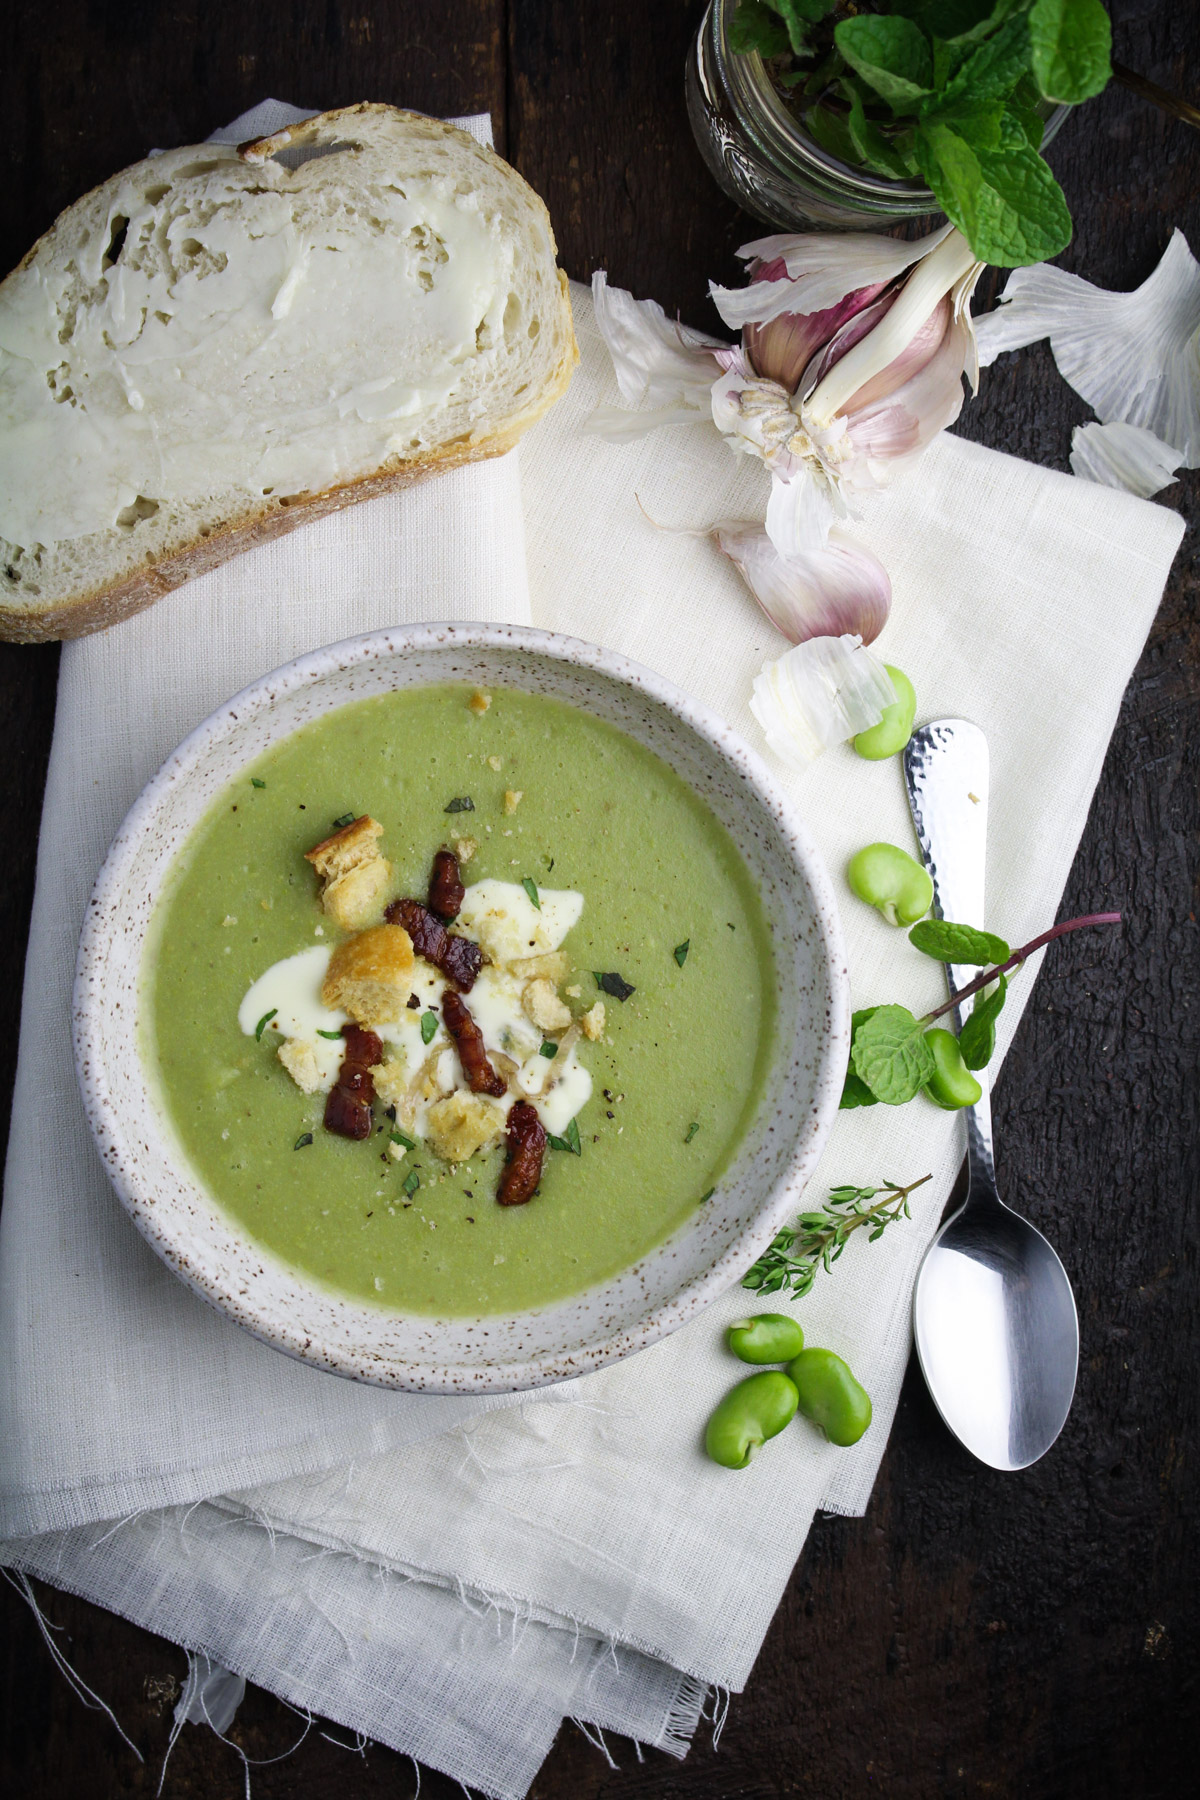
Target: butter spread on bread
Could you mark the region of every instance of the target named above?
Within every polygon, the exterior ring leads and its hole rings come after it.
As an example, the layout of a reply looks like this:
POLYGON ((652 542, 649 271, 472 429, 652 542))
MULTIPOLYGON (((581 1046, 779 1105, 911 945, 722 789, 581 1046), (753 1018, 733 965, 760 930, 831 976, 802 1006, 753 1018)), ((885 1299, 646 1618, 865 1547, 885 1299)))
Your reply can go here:
POLYGON ((323 115, 246 146, 201 145, 166 153, 123 171, 68 209, 0 287, 0 636, 24 640, 81 634, 110 624, 240 549, 332 509, 450 466, 506 451, 564 390, 576 358, 567 292, 545 206, 515 171, 466 134, 439 121, 374 104, 323 115))

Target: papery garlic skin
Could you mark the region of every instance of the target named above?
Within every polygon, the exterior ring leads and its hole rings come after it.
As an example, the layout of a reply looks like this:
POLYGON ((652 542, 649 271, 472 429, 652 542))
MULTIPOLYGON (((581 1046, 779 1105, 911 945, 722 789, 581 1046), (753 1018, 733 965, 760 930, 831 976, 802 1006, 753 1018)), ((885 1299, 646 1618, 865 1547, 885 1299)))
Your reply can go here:
POLYGON ((766 664, 754 683, 750 706, 775 754, 792 768, 804 769, 827 749, 879 723, 886 707, 897 703, 896 691, 882 663, 853 634, 834 637, 815 637, 795 646, 779 659, 766 664))
POLYGON ((1010 276, 996 310, 976 321, 981 363, 990 364, 998 355, 1048 337, 1059 372, 1105 424, 1122 423, 1142 427, 1180 454, 1187 467, 1200 466, 1200 268, 1182 233, 1176 229, 1158 266, 1140 287, 1126 294, 1107 291, 1048 263, 1017 269, 1010 276))
POLYGON ((887 621, 891 600, 891 585, 886 570, 871 553, 834 528, 819 547, 782 558, 762 526, 746 521, 724 521, 713 528, 713 536, 722 552, 734 562, 768 620, 794 644, 816 637, 854 635, 866 645, 873 641, 887 621))
POLYGON ((713 383, 731 352, 730 345, 668 320, 662 308, 652 300, 636 301, 628 291, 609 287, 605 270, 593 274, 592 287, 595 321, 610 354, 621 396, 631 408, 648 401, 651 409, 632 414, 609 408, 598 409, 587 424, 589 429, 614 439, 633 438, 666 424, 702 422, 711 416, 710 395, 713 383))
POLYGON ((1122 489, 1142 498, 1149 498, 1174 482, 1183 455, 1142 427, 1115 422, 1107 425, 1094 423, 1075 428, 1072 435, 1071 468, 1077 477, 1105 486, 1122 489))
POLYGON ((782 262, 785 276, 770 283, 752 283, 744 288, 723 288, 710 283, 710 294, 724 322, 737 331, 754 322, 765 322, 786 313, 811 315, 839 305, 848 294, 869 284, 886 285, 938 247, 955 228, 947 225, 919 240, 905 241, 876 234, 782 234, 748 242, 736 254, 756 267, 782 262))

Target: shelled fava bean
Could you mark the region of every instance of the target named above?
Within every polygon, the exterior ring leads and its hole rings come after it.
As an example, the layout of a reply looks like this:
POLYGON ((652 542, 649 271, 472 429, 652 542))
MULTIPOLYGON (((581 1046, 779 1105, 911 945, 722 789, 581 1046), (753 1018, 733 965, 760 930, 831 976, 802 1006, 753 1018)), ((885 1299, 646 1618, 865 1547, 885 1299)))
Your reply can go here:
POLYGON ((851 858, 846 871, 849 885, 857 896, 876 908, 890 924, 908 927, 925 916, 933 902, 933 884, 930 875, 914 858, 898 847, 885 842, 877 842, 864 847, 851 858))
POLYGON ((892 665, 884 664, 897 696, 897 702, 885 708, 878 724, 856 735, 853 740, 855 752, 867 760, 881 760, 894 755, 905 748, 911 737, 916 709, 916 697, 912 684, 902 670, 892 665))
POLYGON ((964 1062, 957 1037, 952 1033, 938 1026, 925 1031, 924 1038, 933 1055, 936 1071, 923 1090, 929 1098, 945 1110, 956 1110, 973 1105, 982 1097, 982 1086, 964 1062))
POLYGON ((705 1439, 708 1456, 724 1467, 745 1468, 762 1444, 785 1428, 798 1411, 822 1430, 831 1443, 846 1446, 858 1441, 871 1423, 871 1401, 844 1361, 830 1350, 803 1347, 803 1331, 788 1315, 765 1313, 735 1322, 726 1333, 729 1347, 743 1361, 754 1363, 787 1361, 787 1371, 763 1370, 742 1380, 724 1397, 709 1419, 705 1439))

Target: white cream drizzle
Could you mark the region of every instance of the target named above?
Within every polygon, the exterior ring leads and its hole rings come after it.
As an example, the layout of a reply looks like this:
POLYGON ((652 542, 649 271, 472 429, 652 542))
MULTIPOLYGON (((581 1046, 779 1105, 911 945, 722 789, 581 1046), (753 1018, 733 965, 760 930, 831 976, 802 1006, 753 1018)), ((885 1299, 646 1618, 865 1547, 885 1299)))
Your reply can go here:
MULTIPOLYGON (((524 1013, 521 999, 525 983, 494 962, 483 967, 466 1000, 489 1053, 502 1052, 521 1064, 517 1082, 550 1133, 561 1136, 592 1095, 593 1081, 573 1045, 563 1062, 540 1055, 543 1035, 524 1013)), ((238 1024, 251 1037, 266 1014, 273 1014, 261 1035, 278 1048, 284 1038, 303 1040, 313 1046, 324 1092, 333 1087, 342 1058, 343 1043, 317 1034, 340 1031, 350 1015, 325 1006, 320 995, 333 947, 319 944, 277 961, 249 987, 238 1008, 238 1024)), ((556 951, 583 912, 583 895, 573 890, 540 890, 540 913, 519 884, 487 879, 468 888, 458 920, 469 936, 468 917, 486 932, 491 946, 507 945, 512 959, 556 951)), ((435 1056, 434 1077, 441 1094, 467 1085, 458 1055, 441 1017, 441 997, 447 985, 443 976, 417 956, 410 985, 420 1001, 419 1009, 407 1009, 399 1019, 372 1027, 386 1044, 385 1056, 401 1061, 410 1082, 429 1059, 435 1056), (426 1044, 421 1035, 421 1017, 431 1010, 437 1026, 426 1044)), ((425 1114, 431 1101, 420 1102, 412 1125, 418 1137, 426 1136, 425 1114)), ((517 1097, 510 1094, 498 1103, 505 1116, 517 1097)))

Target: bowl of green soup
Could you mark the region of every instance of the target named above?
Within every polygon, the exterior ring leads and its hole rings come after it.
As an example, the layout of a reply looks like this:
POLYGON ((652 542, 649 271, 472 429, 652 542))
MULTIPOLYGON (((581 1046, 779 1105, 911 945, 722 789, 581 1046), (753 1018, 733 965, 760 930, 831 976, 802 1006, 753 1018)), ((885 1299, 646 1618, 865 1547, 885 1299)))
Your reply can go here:
POLYGON ((760 760, 724 722, 661 677, 607 650, 523 626, 425 625, 382 632, 319 650, 254 683, 202 724, 163 765, 128 815, 96 883, 79 952, 73 1023, 84 1104, 109 1175, 138 1228, 186 1284, 268 1344, 324 1369, 377 1384, 441 1393, 517 1390, 569 1378, 642 1348, 684 1323, 738 1279, 795 1209, 837 1111, 849 1041, 848 979, 832 887, 810 839, 760 760))

